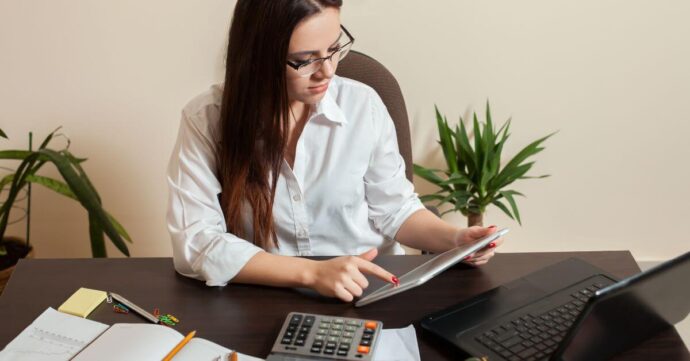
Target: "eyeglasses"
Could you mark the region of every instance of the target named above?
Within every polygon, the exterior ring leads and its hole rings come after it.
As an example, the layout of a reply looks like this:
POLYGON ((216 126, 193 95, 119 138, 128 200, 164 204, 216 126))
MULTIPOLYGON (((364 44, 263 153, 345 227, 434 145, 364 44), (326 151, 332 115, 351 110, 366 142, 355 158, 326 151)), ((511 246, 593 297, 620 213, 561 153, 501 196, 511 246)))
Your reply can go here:
POLYGON ((342 32, 339 39, 343 37, 343 33, 349 40, 343 45, 336 45, 337 47, 329 56, 321 58, 310 59, 305 61, 294 61, 288 60, 286 61, 289 66, 296 70, 297 74, 301 77, 307 77, 319 71, 326 60, 331 60, 332 64, 336 64, 346 56, 354 43, 354 39, 345 27, 341 25, 342 32))

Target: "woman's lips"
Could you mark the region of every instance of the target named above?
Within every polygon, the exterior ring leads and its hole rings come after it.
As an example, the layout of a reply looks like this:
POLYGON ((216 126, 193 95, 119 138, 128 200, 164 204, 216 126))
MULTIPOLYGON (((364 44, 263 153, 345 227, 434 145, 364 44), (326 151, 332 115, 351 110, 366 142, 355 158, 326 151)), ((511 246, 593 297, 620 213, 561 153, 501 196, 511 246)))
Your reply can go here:
POLYGON ((311 87, 308 88, 310 92, 316 94, 321 93, 327 90, 329 83, 325 83, 320 85, 311 87))

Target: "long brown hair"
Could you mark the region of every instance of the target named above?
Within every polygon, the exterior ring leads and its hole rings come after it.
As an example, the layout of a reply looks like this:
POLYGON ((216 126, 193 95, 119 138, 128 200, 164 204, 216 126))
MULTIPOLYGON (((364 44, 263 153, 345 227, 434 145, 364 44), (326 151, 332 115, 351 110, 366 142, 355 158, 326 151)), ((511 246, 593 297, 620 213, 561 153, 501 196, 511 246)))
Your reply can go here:
POLYGON ((288 47, 293 30, 300 21, 319 12, 326 7, 340 7, 343 0, 239 0, 236 5, 229 34, 225 81, 221 107, 221 140, 218 155, 218 174, 222 189, 220 200, 229 232, 243 238, 247 237, 243 229, 242 208, 246 201, 251 208, 251 219, 253 226, 253 243, 266 250, 276 246, 272 212, 276 185, 284 155, 286 143, 285 132, 288 128, 289 105, 286 83, 286 63, 288 47))

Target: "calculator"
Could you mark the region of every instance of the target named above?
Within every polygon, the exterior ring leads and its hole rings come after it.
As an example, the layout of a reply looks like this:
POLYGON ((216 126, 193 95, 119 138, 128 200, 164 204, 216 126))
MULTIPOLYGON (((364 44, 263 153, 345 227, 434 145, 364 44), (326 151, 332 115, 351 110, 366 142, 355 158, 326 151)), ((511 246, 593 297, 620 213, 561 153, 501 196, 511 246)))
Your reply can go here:
POLYGON ((331 360, 360 361, 371 361, 382 329, 383 323, 379 321, 304 313, 291 312, 287 316, 282 326, 279 334, 266 361, 331 360))

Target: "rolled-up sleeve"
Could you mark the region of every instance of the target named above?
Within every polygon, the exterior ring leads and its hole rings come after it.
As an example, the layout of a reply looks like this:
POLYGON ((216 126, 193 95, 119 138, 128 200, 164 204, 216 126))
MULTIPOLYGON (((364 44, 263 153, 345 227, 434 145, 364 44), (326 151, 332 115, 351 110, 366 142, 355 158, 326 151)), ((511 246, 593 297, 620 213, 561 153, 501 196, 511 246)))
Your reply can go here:
POLYGON ((183 111, 177 140, 169 163, 167 177, 169 189, 167 224, 171 236, 175 269, 182 275, 203 280, 210 286, 222 286, 228 283, 261 248, 228 232, 218 198, 221 188, 215 172, 215 143, 209 134, 208 125, 195 115, 188 115, 183 111))
POLYGON ((364 179, 366 198, 368 204, 369 216, 375 228, 385 236, 394 239, 401 225, 415 212, 425 208, 414 191, 414 185, 406 178, 404 161, 399 151, 394 123, 385 106, 377 94, 372 91, 371 101, 372 109, 373 131, 377 138, 364 179))

